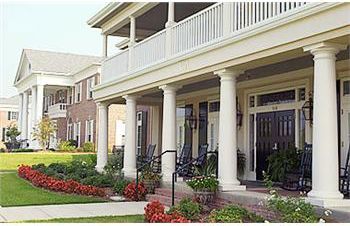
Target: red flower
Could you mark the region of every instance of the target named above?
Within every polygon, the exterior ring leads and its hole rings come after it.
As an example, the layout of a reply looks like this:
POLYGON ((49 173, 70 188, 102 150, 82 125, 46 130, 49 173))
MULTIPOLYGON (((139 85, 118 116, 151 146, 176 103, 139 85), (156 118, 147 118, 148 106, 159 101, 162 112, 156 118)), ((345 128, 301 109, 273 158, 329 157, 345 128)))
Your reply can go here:
POLYGON ((137 188, 137 195, 136 192, 136 183, 134 182, 130 182, 125 188, 123 193, 126 198, 133 201, 141 200, 145 199, 146 192, 146 188, 144 187, 143 183, 139 183, 137 188))
POLYGON ((73 193, 83 195, 87 195, 98 196, 102 197, 106 196, 105 192, 103 189, 93 186, 80 184, 79 182, 72 180, 68 180, 66 181, 57 179, 46 175, 36 170, 34 170, 29 166, 21 165, 18 169, 18 175, 23 178, 31 182, 35 186, 58 192, 73 193))
POLYGON ((165 208, 158 200, 156 201, 155 201, 148 203, 146 207, 144 208, 145 212, 144 216, 146 221, 150 222, 151 219, 154 214, 157 214, 164 213, 165 208))

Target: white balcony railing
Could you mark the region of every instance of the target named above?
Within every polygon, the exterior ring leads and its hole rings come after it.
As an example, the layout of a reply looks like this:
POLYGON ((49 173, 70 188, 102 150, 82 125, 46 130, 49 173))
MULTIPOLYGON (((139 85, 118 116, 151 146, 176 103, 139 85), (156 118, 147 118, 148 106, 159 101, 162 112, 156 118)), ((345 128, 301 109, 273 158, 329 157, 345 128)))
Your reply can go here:
POLYGON ((67 104, 65 103, 56 103, 56 104, 49 106, 48 107, 48 115, 51 119, 52 118, 66 117, 66 112, 67 104))
POLYGON ((131 72, 140 70, 155 64, 198 49, 212 44, 226 38, 232 37, 246 29, 254 29, 254 27, 266 23, 273 18, 282 17, 310 3, 302 2, 234 2, 230 3, 217 3, 179 22, 169 29, 165 29, 157 33, 138 43, 132 47, 106 59, 103 63, 102 68, 102 84, 121 77, 131 72))

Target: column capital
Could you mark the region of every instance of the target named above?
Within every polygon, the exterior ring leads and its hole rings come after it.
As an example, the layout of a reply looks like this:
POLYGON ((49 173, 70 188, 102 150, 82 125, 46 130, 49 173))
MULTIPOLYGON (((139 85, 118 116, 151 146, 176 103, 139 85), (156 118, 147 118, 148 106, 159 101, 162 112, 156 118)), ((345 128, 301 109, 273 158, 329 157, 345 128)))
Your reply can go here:
POLYGON ((136 101, 139 97, 140 99, 140 96, 134 95, 125 95, 121 97, 127 101, 136 101))
POLYGON ((241 74, 245 72, 243 70, 231 69, 222 69, 220 70, 214 71, 214 74, 219 76, 221 79, 226 78, 236 78, 241 74))
POLYGON ((316 43, 303 47, 304 52, 306 52, 310 51, 310 53, 316 57, 321 54, 329 54, 334 55, 338 53, 338 52, 347 48, 347 45, 337 43, 327 42, 318 42, 320 43, 316 43))
POLYGON ((107 108, 108 107, 108 103, 106 102, 97 102, 96 104, 98 108, 107 108))
POLYGON ((179 85, 163 85, 158 87, 160 88, 158 89, 161 89, 165 92, 171 91, 169 92, 175 92, 179 89, 183 87, 179 85))

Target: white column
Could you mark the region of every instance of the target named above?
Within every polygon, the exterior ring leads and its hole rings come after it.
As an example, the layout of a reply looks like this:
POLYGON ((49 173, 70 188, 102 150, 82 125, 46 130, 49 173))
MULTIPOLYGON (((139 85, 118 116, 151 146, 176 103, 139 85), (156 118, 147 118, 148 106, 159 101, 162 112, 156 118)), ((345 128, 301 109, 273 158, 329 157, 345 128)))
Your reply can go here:
MULTIPOLYGON (((177 150, 176 141, 176 91, 181 87, 168 85, 165 85, 158 87, 163 90, 163 107, 162 142, 162 153, 168 150, 177 150)), ((163 177, 162 176, 163 181, 172 181, 172 174, 175 170, 175 162, 176 158, 175 153, 167 153, 162 156, 162 165, 161 165, 163 177)))
POLYGON ((168 59, 171 55, 172 49, 172 30, 171 28, 176 24, 174 14, 175 16, 175 7, 174 2, 169 2, 168 5, 168 19, 165 25, 166 31, 166 56, 168 59))
MULTIPOLYGON (((19 131, 22 132, 22 118, 23 112, 22 114, 23 108, 23 93, 20 93, 19 96, 18 114, 18 123, 17 127, 19 131)), ((22 133, 21 133, 20 138, 20 139, 24 139, 22 137, 22 133)))
POLYGON ((35 86, 34 85, 31 89, 31 97, 32 95, 31 102, 31 107, 30 111, 31 113, 30 130, 29 128, 30 134, 29 133, 30 140, 29 142, 31 150, 32 149, 38 149, 38 142, 36 141, 34 141, 34 139, 33 135, 34 129, 37 123, 36 118, 37 110, 36 112, 37 98, 37 87, 35 86))
POLYGON ((126 101, 126 115, 125 136, 125 140, 124 161, 124 166, 123 170, 125 175, 128 177, 135 177, 136 169, 136 102, 137 98, 138 97, 134 96, 127 95, 123 97, 126 101))
POLYGON ((220 101, 219 124, 219 147, 218 160, 219 164, 218 168, 219 189, 222 191, 245 190, 245 186, 241 186, 240 182, 237 178, 237 129, 236 116, 237 112, 236 105, 236 78, 240 73, 240 71, 236 71, 224 69, 213 73, 217 74, 220 78, 220 101))
POLYGON ((335 56, 341 48, 345 48, 345 46, 341 46, 329 43, 321 43, 309 46, 304 48, 305 51, 310 51, 314 56, 314 76, 313 121, 313 142, 312 165, 312 190, 308 193, 308 197, 312 199, 318 199, 322 200, 333 199, 342 199, 343 195, 339 191, 338 185, 339 181, 338 172, 339 168, 338 161, 338 144, 336 92, 336 68, 335 64, 336 58, 335 56))
POLYGON ((99 121, 98 128, 98 136, 97 157, 97 163, 96 167, 95 167, 98 172, 103 172, 104 168, 107 163, 108 157, 108 107, 107 103, 105 103, 99 102, 98 104, 97 102, 98 110, 98 117, 99 121))
POLYGON ((27 91, 26 90, 23 94, 23 101, 22 118, 22 132, 21 130, 22 135, 22 139, 28 139, 28 108, 29 96, 27 91))
POLYGON ((103 42, 102 53, 102 57, 107 57, 108 55, 108 35, 104 34, 102 35, 103 37, 103 42))
POLYGON ((44 91, 44 86, 42 85, 37 85, 37 90, 36 107, 36 123, 37 123, 42 119, 43 115, 43 107, 44 91))
POLYGON ((136 20, 134 16, 130 16, 130 30, 129 39, 128 48, 129 46, 128 70, 132 70, 134 63, 134 59, 133 61, 134 55, 134 50, 133 46, 135 45, 136 41, 136 20))

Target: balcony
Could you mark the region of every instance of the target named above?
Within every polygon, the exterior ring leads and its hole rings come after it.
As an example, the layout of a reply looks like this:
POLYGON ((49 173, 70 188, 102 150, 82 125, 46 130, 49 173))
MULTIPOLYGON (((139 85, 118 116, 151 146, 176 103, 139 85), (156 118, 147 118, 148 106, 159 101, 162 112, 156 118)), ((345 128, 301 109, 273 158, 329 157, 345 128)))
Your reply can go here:
POLYGON ((148 68, 166 61, 171 60, 186 54, 193 53, 198 50, 215 44, 234 37, 247 31, 252 31, 271 22, 280 20, 302 10, 313 3, 299 2, 235 2, 233 3, 217 3, 177 23, 173 26, 165 29, 151 36, 121 52, 106 59, 102 65, 102 84, 116 80, 141 70, 148 68))
POLYGON ((50 118, 57 118, 66 117, 66 110, 67 104, 65 103, 56 103, 56 104, 49 106, 48 107, 48 113, 47 113, 50 118))

